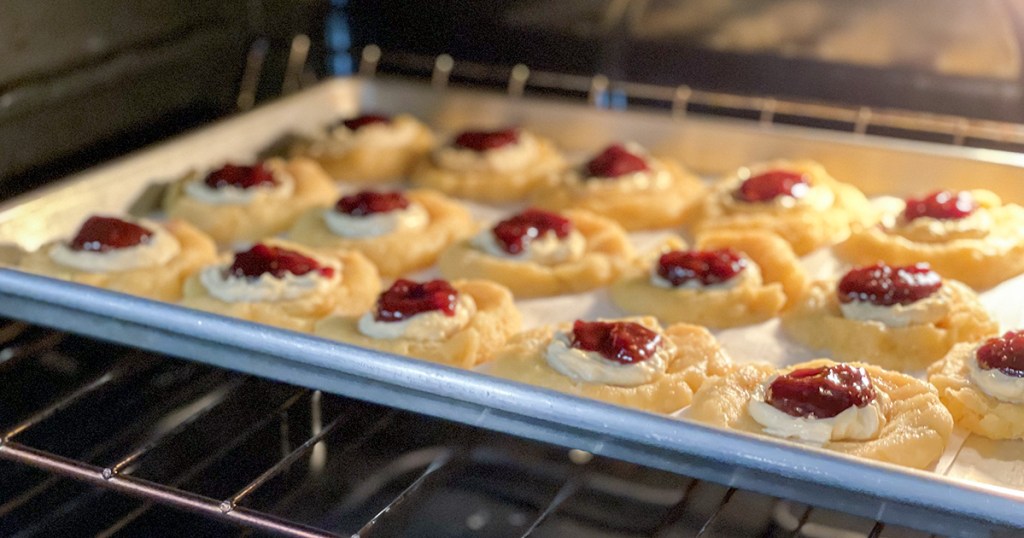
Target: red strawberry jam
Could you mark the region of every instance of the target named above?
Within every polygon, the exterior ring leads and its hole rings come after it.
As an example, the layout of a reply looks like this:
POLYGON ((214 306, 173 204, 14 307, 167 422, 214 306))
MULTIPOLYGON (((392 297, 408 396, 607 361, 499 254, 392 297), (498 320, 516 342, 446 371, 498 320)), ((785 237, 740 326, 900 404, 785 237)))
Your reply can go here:
POLYGON ((574 322, 571 346, 581 350, 595 352, 612 361, 623 364, 635 364, 651 358, 661 345, 662 339, 658 333, 638 323, 619 321, 615 322, 587 321, 578 320, 574 322))
POLYGON ((696 281, 705 286, 726 282, 734 277, 746 268, 749 262, 736 251, 727 248, 718 250, 704 251, 671 251, 664 254, 659 258, 656 269, 658 275, 676 287, 683 285, 691 281, 696 281))
POLYGON ((778 377, 770 384, 766 394, 766 403, 790 416, 808 418, 824 419, 834 417, 850 407, 865 407, 875 398, 875 391, 869 377, 863 368, 854 367, 847 364, 837 364, 830 367, 799 369, 778 377))
POLYGON ((452 144, 456 147, 471 150, 477 152, 482 152, 503 147, 518 142, 520 134, 518 128, 512 128, 508 129, 495 131, 466 131, 458 135, 452 144))
POLYGON ((264 274, 270 274, 276 278, 283 278, 288 274, 299 276, 315 271, 327 278, 334 276, 334 269, 330 267, 323 267, 315 260, 297 252, 279 247, 258 243, 245 252, 236 252, 234 261, 227 271, 230 276, 246 278, 258 278, 264 274))
POLYGON ((381 322, 394 322, 403 321, 419 313, 438 311, 449 317, 455 315, 459 292, 446 281, 442 280, 436 280, 420 283, 404 279, 399 279, 387 290, 379 296, 374 315, 375 320, 381 322))
POLYGON ((630 152, 621 144, 614 144, 609 146, 601 153, 586 163, 585 168, 588 176, 614 178, 628 174, 651 170, 645 160, 640 156, 630 152))
POLYGON ((968 216, 978 209, 978 205, 971 193, 967 191, 952 192, 947 190, 933 192, 921 198, 907 198, 903 218, 908 222, 921 217, 927 217, 944 220, 958 220, 968 216))
POLYGON ((842 278, 837 287, 838 300, 843 303, 849 303, 854 301, 869 302, 878 306, 907 305, 930 296, 942 287, 941 277, 929 268, 928 264, 923 263, 907 266, 891 266, 880 263, 875 265, 853 269, 842 278))
POLYGON ((1009 376, 1024 378, 1024 330, 1006 332, 1003 336, 990 338, 977 349, 976 356, 979 367, 984 370, 997 369, 1009 376))
POLYGON ((342 197, 336 204, 335 209, 339 212, 347 215, 359 217, 409 208, 410 202, 401 192, 382 192, 363 191, 358 193, 342 197))
POLYGON ((110 217, 94 216, 85 221, 69 245, 71 250, 78 251, 106 252, 112 250, 121 249, 139 245, 148 242, 153 234, 151 230, 139 225, 116 218, 110 217))
POLYGON ((512 255, 517 255, 524 251, 529 242, 542 236, 549 231, 554 233, 560 239, 567 237, 573 228, 572 222, 558 214, 533 208, 531 208, 500 222, 491 229, 500 247, 506 252, 512 255))
POLYGON ((357 131, 361 128, 369 125, 378 124, 389 124, 391 120, 390 116, 375 114, 367 114, 344 120, 342 123, 346 128, 353 131, 357 131))
POLYGON ((747 202, 767 202, 781 196, 790 196, 794 198, 801 198, 810 190, 810 184, 806 175, 799 172, 783 170, 771 170, 746 179, 740 186, 735 195, 737 199, 747 202))
POLYGON ((247 189, 266 185, 271 186, 276 185, 277 181, 270 170, 262 163, 251 166, 242 166, 227 164, 209 174, 204 181, 207 186, 214 189, 218 189, 230 186, 243 189, 247 189))

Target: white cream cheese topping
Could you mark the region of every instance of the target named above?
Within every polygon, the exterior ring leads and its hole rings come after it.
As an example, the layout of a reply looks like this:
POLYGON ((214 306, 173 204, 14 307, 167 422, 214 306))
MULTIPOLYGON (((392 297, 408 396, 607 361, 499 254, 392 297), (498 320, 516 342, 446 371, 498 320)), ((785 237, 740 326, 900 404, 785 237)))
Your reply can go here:
POLYGON ((199 279, 210 295, 222 301, 230 303, 249 302, 267 302, 292 300, 316 294, 327 293, 341 281, 341 263, 335 260, 315 259, 323 267, 334 268, 333 276, 327 277, 315 270, 302 275, 286 273, 283 278, 278 278, 268 273, 263 274, 256 278, 241 277, 228 274, 227 270, 232 264, 231 260, 205 267, 199 274, 199 279))
POLYGON ((205 182, 205 175, 194 173, 192 178, 185 183, 184 190, 189 197, 206 204, 213 205, 247 205, 264 201, 282 201, 291 198, 295 189, 294 178, 279 164, 267 163, 277 184, 273 185, 261 185, 249 188, 242 188, 229 185, 217 189, 209 187, 205 182))
POLYGON ((707 285, 702 285, 699 279, 691 279, 678 286, 673 286, 672 283, 658 274, 656 262, 650 273, 649 281, 652 285, 661 288, 679 290, 710 291, 728 290, 741 286, 748 286, 755 287, 763 284, 763 278, 758 265, 748 258, 746 267, 733 277, 723 282, 707 285))
POLYGON ((951 297, 947 286, 943 285, 939 290, 928 297, 906 305, 879 306, 865 301, 853 301, 839 304, 843 316, 848 319, 860 321, 871 321, 880 323, 891 328, 899 328, 936 322, 946 317, 950 310, 951 297))
POLYGON ((438 148, 434 153, 435 162, 442 168, 454 171, 478 172, 491 171, 505 173, 515 172, 524 169, 535 161, 539 152, 538 142, 529 133, 520 131, 518 141, 501 147, 479 152, 470 149, 460 148, 449 145, 438 148))
POLYGON ((673 181, 674 177, 655 160, 651 158, 644 148, 634 143, 628 143, 624 146, 630 153, 642 157, 649 169, 613 177, 599 176, 584 176, 578 168, 566 172, 567 182, 576 189, 588 191, 606 191, 613 190, 621 193, 669 188, 673 181))
POLYGON ((176 237, 159 224, 145 219, 141 219, 136 222, 153 233, 147 241, 134 246, 106 251, 79 251, 71 249, 65 241, 53 244, 48 253, 51 259, 56 263, 83 271, 98 273, 124 271, 148 267, 162 266, 180 253, 182 247, 176 237))
POLYGON ((471 245, 485 253, 500 258, 518 261, 527 261, 543 265, 554 265, 578 260, 584 255, 586 248, 586 240, 581 233, 574 229, 564 238, 558 238, 554 232, 549 230, 540 236, 531 240, 524 240, 524 247, 523 251, 515 255, 510 254, 502 248, 492 229, 488 228, 480 232, 470 240, 471 245))
POLYGON ((597 352, 585 351, 571 346, 571 333, 557 331, 545 351, 545 359, 552 368, 575 381, 579 382, 628 387, 638 386, 649 383, 665 372, 669 361, 676 352, 675 345, 667 338, 661 336, 661 345, 650 358, 635 364, 624 364, 609 360, 597 352))
POLYGON ((967 364, 970 378, 984 393, 1003 401, 1020 404, 1024 402, 1024 378, 1007 375, 998 369, 982 369, 978 363, 976 355, 979 346, 956 346, 952 353, 959 354, 961 359, 967 364))
POLYGON ((316 155, 345 153, 356 147, 389 148, 395 148, 409 145, 416 139, 418 130, 415 122, 401 120, 396 118, 389 122, 371 123, 363 126, 356 130, 351 130, 342 123, 331 129, 323 140, 318 141, 311 146, 310 152, 316 155))
POLYGON ((902 210, 897 216, 890 215, 882 220, 883 228, 888 232, 902 236, 909 240, 917 242, 942 242, 958 239, 973 239, 982 238, 989 234, 993 227, 993 219, 989 211, 984 208, 979 208, 971 214, 961 219, 939 219, 928 217, 919 217, 907 222, 902 215, 902 210))
POLYGON ((748 405, 748 412, 763 428, 764 432, 781 438, 794 438, 811 444, 822 445, 830 441, 863 440, 875 438, 886 422, 880 399, 886 397, 883 393, 876 391, 876 397, 867 405, 863 407, 851 406, 834 417, 821 419, 815 418, 794 417, 772 406, 765 401, 768 388, 777 376, 774 376, 755 388, 748 405))
MULTIPOLYGON (((835 201, 835 196, 831 189, 814 184, 813 177, 809 180, 809 185, 804 187, 806 189, 802 196, 796 197, 788 195, 781 195, 764 202, 746 202, 739 199, 735 195, 744 181, 749 178, 758 175, 747 168, 741 168, 733 179, 720 187, 719 198, 722 205, 732 211, 762 211, 768 209, 782 209, 803 208, 819 210, 826 210, 833 206, 835 201)), ((763 170, 756 173, 768 172, 763 170)))
POLYGON ((476 304, 472 297, 464 293, 459 293, 453 317, 438 311, 422 312, 414 315, 405 320, 389 322, 376 320, 372 311, 363 314, 358 321, 358 330, 366 336, 378 339, 397 339, 401 338, 422 341, 435 341, 447 339, 456 332, 466 327, 476 311, 476 304))
POLYGON ((415 202, 410 202, 408 207, 380 213, 375 213, 363 216, 354 216, 342 213, 332 208, 324 210, 323 217, 326 225, 332 233, 341 237, 354 238, 363 238, 384 236, 399 231, 424 229, 429 222, 429 214, 423 206, 415 202))

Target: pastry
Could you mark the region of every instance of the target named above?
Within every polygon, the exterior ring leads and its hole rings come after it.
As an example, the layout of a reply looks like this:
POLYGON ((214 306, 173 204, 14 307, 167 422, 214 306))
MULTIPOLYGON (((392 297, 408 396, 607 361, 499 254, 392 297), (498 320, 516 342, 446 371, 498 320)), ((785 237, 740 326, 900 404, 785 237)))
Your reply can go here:
POLYGON ((176 219, 161 223, 140 219, 93 216, 85 221, 70 241, 57 241, 23 257, 18 266, 21 270, 162 301, 177 301, 181 297, 183 284, 188 277, 216 258, 216 247, 211 239, 187 223, 176 219))
POLYGON ((837 363, 824 358, 778 370, 768 365, 750 364, 738 367, 722 376, 707 381, 695 395, 686 416, 701 422, 730 429, 790 439, 842 453, 915 468, 925 468, 937 461, 944 450, 953 427, 953 420, 931 385, 908 375, 885 370, 877 366, 857 363, 837 363))
POLYGON ((307 209, 335 198, 335 191, 331 180, 315 162, 302 158, 287 161, 275 158, 249 166, 226 165, 204 176, 194 171, 168 186, 163 206, 169 216, 187 220, 211 236, 217 243, 251 242, 283 232, 307 209))
POLYGON ((206 267, 189 279, 185 284, 183 306, 303 332, 311 332, 315 322, 332 314, 357 315, 371 308, 381 284, 376 268, 360 253, 352 251, 319 252, 280 240, 265 240, 206 267))
POLYGON ((692 224, 696 234, 715 229, 761 229, 774 232, 790 243, 797 254, 802 255, 821 247, 834 244, 846 238, 850 232, 873 218, 874 213, 864 195, 854 187, 840 182, 831 177, 820 164, 810 161, 792 161, 778 160, 741 169, 716 183, 704 200, 693 212, 692 224))
POLYGON ((411 179, 416 186, 432 188, 453 196, 486 202, 497 203, 521 200, 542 183, 551 181, 564 166, 564 161, 552 142, 525 130, 511 128, 497 131, 466 131, 455 137, 449 144, 436 148, 429 157, 422 159, 413 172, 411 179))
POLYGON ((633 251, 625 232, 613 221, 579 210, 569 210, 559 214, 536 209, 529 209, 480 232, 475 236, 456 242, 442 253, 438 262, 440 272, 448 278, 484 278, 505 285, 519 298, 548 296, 582 292, 602 286, 616 279, 631 261, 633 251))
POLYGON ((627 312, 637 314, 652 314, 667 323, 694 323, 717 329, 757 323, 773 318, 789 303, 799 298, 807 284, 807 276, 789 245, 773 233, 761 230, 736 231, 730 230, 714 230, 698 238, 695 250, 687 250, 682 240, 674 239, 667 242, 654 259, 645 259, 625 277, 610 288, 610 295, 614 303, 627 312))
POLYGON ((970 431, 992 439, 1024 439, 1024 331, 1018 330, 1008 332, 1001 336, 991 338, 980 344, 965 343, 954 346, 948 354, 929 368, 928 379, 937 389, 940 399, 951 413, 956 424, 970 431))
POLYGON ((854 263, 870 263, 880 259, 892 264, 907 264, 921 261, 927 262, 942 275, 959 280, 977 289, 988 288, 1024 271, 1024 208, 1014 204, 1003 204, 997 195, 985 190, 968 191, 937 191, 920 198, 907 199, 899 205, 898 210, 884 216, 878 225, 855 232, 835 249, 838 256, 854 263))
POLYGON ((730 369, 730 362, 712 335, 705 328, 684 324, 676 324, 663 329, 653 317, 604 321, 580 321, 530 330, 514 337, 507 346, 488 366, 487 372, 493 375, 575 395, 654 412, 671 413, 688 405, 695 391, 711 376, 723 375, 730 369))
POLYGON ((556 210, 571 208, 584 209, 616 221, 627 230, 640 230, 673 227, 682 224, 691 206, 705 193, 705 187, 696 177, 684 171, 673 159, 653 157, 637 144, 612 144, 576 170, 570 169, 561 174, 558 183, 540 188, 534 193, 533 202, 538 207, 556 210))
POLYGON ((417 161, 424 157, 434 145, 434 138, 429 128, 413 117, 405 114, 392 117, 376 114, 367 114, 344 120, 326 130, 322 137, 296 152, 318 162, 331 177, 340 181, 358 183, 375 183, 403 180, 409 175, 417 161))
POLYGON ((335 316, 324 320, 316 326, 316 335, 359 346, 463 368, 471 368, 490 359, 520 327, 521 317, 508 290, 500 285, 480 280, 460 280, 451 282, 436 280, 420 283, 400 278, 376 300, 376 307, 360 316, 335 316))
POLYGON ((998 328, 972 290, 959 282, 942 278, 925 264, 897 267, 879 264, 852 269, 837 282, 829 281, 815 282, 797 305, 783 316, 783 329, 793 338, 815 349, 827 349, 839 360, 860 360, 903 371, 921 369, 943 356, 955 343, 976 341, 994 333, 998 328))
POLYGON ((342 197, 332 208, 317 207, 308 211, 299 218, 289 233, 291 240, 320 249, 356 250, 363 253, 376 265, 382 276, 394 277, 431 266, 445 247, 472 231, 472 218, 468 211, 455 201, 429 190, 412 190, 404 193, 363 191, 342 197))

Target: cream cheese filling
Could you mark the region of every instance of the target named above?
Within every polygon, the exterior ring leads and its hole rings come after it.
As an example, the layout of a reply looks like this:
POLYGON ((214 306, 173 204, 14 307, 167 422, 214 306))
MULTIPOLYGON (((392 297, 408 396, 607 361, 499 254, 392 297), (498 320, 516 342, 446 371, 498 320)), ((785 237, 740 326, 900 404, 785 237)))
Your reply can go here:
POLYGON ((469 149, 456 147, 449 145, 441 147, 434 151, 433 157, 438 166, 448 170, 466 172, 479 172, 492 171, 502 173, 516 172, 526 168, 536 161, 539 154, 539 145, 533 136, 526 132, 520 132, 518 141, 501 147, 480 152, 469 149))
POLYGON ((721 291, 733 289, 739 287, 755 287, 763 284, 763 278, 759 266, 747 257, 747 266, 733 277, 723 282, 703 286, 699 279, 691 279, 676 287, 668 280, 658 274, 656 261, 649 275, 649 282, 656 287, 675 290, 710 291, 721 291))
POLYGON ((891 328, 901 328, 911 326, 938 322, 948 315, 951 307, 951 293, 945 284, 938 291, 925 298, 906 305, 897 304, 889 306, 882 306, 863 301, 852 301, 848 303, 838 303, 844 318, 859 321, 877 322, 891 328))
POLYGON ((333 275, 328 277, 315 270, 302 275, 287 273, 280 279, 269 273, 265 273, 256 278, 252 278, 227 274, 232 261, 228 260, 203 268, 199 274, 199 280, 210 295, 222 301, 230 303, 265 302, 284 301, 328 293, 341 282, 342 265, 339 261, 314 258, 321 266, 334 269, 333 275))
POLYGON ((526 261, 544 265, 552 265, 579 260, 584 254, 586 250, 586 240, 581 233, 574 229, 564 238, 560 238, 552 231, 547 231, 542 235, 531 240, 524 240, 524 249, 520 253, 513 255, 504 250, 492 230, 488 228, 475 235, 470 241, 471 245, 481 251, 499 258, 517 261, 526 261))
POLYGON ((660 334, 661 344, 651 357, 638 363, 625 364, 607 359, 597 352, 587 351, 572 347, 571 342, 571 334, 563 331, 557 331, 545 351, 545 360, 553 369, 577 382, 628 387, 643 385, 652 382, 666 371, 668 363, 676 352, 676 346, 667 338, 660 334))
POLYGON ((979 388, 984 393, 1002 401, 1019 404, 1024 403, 1024 378, 1007 375, 998 369, 982 369, 978 363, 976 353, 980 345, 975 346, 956 346, 952 352, 967 364, 970 378, 979 388))
POLYGON ((785 210, 799 208, 811 209, 821 211, 831 208, 835 202, 835 195, 831 189, 815 184, 813 176, 809 176, 809 184, 802 196, 798 197, 783 194, 765 202, 747 202, 737 199, 735 195, 744 181, 761 173, 769 171, 769 169, 753 171, 748 168, 741 168, 733 178, 721 186, 718 195, 721 205, 730 211, 737 212, 752 212, 770 210, 785 210))
POLYGON ((403 121, 396 118, 386 123, 373 123, 363 126, 356 130, 351 130, 342 123, 330 130, 325 138, 314 143, 310 150, 315 155, 345 153, 356 147, 379 148, 395 148, 409 145, 416 139, 418 130, 416 124, 411 121, 403 121))
POLYGON ((164 265, 180 253, 181 245, 175 236, 158 223, 140 218, 136 223, 152 232, 147 241, 134 246, 109 250, 104 252, 96 251, 74 250, 65 242, 58 242, 49 249, 48 254, 53 261, 61 265, 88 272, 99 273, 123 271, 164 265))
POLYGON ((354 216, 342 213, 332 208, 324 210, 323 217, 325 224, 332 233, 339 236, 349 238, 364 238, 384 236, 398 231, 417 230, 425 228, 429 222, 429 214, 423 206, 415 202, 410 202, 409 206, 405 208, 362 216, 354 216))
POLYGON ((910 221, 905 220, 902 215, 902 211, 896 215, 891 215, 882 220, 882 225, 886 232, 901 236, 911 241, 927 243, 942 242, 959 239, 977 239, 986 237, 992 230, 994 222, 990 212, 985 208, 978 208, 972 214, 960 219, 939 219, 928 217, 919 217, 910 221))
POLYGON ((458 294, 454 315, 448 316, 439 311, 421 312, 401 321, 379 321, 375 319, 373 310, 364 314, 358 319, 358 329, 363 335, 378 339, 407 339, 421 341, 437 341, 444 340, 466 327, 477 309, 476 304, 472 297, 462 292, 458 294))
POLYGON ((287 200, 292 197, 295 189, 295 180, 280 163, 267 163, 272 175, 277 183, 273 185, 261 185, 248 188, 242 188, 229 185, 218 188, 212 188, 205 183, 205 176, 194 172, 191 178, 185 183, 184 190, 187 196, 206 204, 213 205, 248 205, 256 203, 287 200))
POLYGON ((794 417, 772 406, 765 401, 768 388, 778 376, 773 376, 756 387, 748 404, 748 411, 752 418, 762 426, 765 433, 782 438, 792 438, 815 445, 822 445, 831 441, 866 440, 875 438, 887 421, 880 400, 884 395, 876 391, 876 397, 867 405, 863 407, 851 406, 832 418, 816 418, 794 417))

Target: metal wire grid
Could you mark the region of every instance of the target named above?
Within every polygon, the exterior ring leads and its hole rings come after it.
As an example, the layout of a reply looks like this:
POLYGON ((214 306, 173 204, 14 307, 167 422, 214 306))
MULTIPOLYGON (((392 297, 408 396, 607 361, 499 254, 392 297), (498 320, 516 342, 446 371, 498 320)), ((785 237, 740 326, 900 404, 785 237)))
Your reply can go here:
MULTIPOLYGON (((756 531, 763 536, 835 535, 834 513, 726 487, 487 432, 173 360, 9 321, 0 326, 0 383, 17 387, 19 377, 42 362, 68 371, 76 360, 94 367, 39 407, 19 409, 11 390, 2 405, 13 413, 1 415, 0 459, 45 471, 45 475, 16 492, 0 490, 0 534, 41 534, 74 507, 75 498, 57 506, 40 521, 20 522, 17 514, 62 486, 64 478, 140 499, 141 503, 122 511, 95 532, 100 537, 132 530, 132 525, 162 505, 183 510, 241 527, 277 535, 302 537, 418 535, 411 530, 438 490, 473 483, 507 505, 535 507, 509 516, 510 524, 496 534, 488 532, 479 517, 466 517, 465 526, 484 535, 539 536, 581 535, 578 520, 588 519, 607 536, 727 536, 756 531), (403 437, 415 436, 418 428, 444 441, 382 458, 380 468, 394 468, 399 490, 388 494, 378 470, 364 476, 355 470, 361 457, 403 437), (115 427, 98 426, 84 449, 48 447, 55 441, 91 435, 67 429, 68 420, 88 431, 93 415, 105 416, 115 427), (162 384, 168 392, 153 395, 160 405, 139 407, 133 415, 116 408, 127 390, 144 393, 162 384), (227 435, 217 438, 214 416, 236 413, 240 401, 253 412, 242 423, 223 427, 227 435), (363 477, 341 488, 350 490, 340 500, 305 502, 332 487, 332 481, 351 475, 363 477), (235 477, 229 467, 245 452, 258 452, 267 465, 249 467, 235 477), (182 447, 209 435, 217 441, 191 458, 182 447), (527 455, 524 473, 508 470, 510 454, 527 455), (274 513, 305 513, 316 525, 274 513), (351 498, 380 498, 380 502, 354 503, 351 498), (649 475, 658 477, 654 486, 640 479, 649 475), (213 478, 217 486, 203 485, 213 478)), ((886 530, 883 524, 851 517, 850 536, 907 536, 907 529, 886 530)), ((29 386, 20 386, 25 400, 32 400, 29 386)), ((44 391, 56 388, 40 382, 44 391)))

